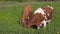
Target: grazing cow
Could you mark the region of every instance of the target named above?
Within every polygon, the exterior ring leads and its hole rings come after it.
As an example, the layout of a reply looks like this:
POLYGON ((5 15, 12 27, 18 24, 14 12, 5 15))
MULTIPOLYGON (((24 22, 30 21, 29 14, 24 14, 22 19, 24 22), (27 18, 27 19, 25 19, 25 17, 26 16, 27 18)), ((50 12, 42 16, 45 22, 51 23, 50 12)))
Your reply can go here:
POLYGON ((43 19, 42 24, 44 24, 44 27, 46 27, 46 23, 50 24, 50 23, 52 16, 53 7, 49 6, 45 6, 40 8, 39 8, 33 13, 37 14, 35 13, 41 13, 44 18, 44 21, 43 19))
POLYGON ((31 5, 28 5, 24 6, 24 8, 22 14, 22 20, 21 18, 20 23, 26 23, 30 18, 32 14, 32 6, 31 5))
POLYGON ((45 6, 45 7, 38 8, 34 13, 31 18, 32 19, 29 19, 28 23, 24 23, 24 25, 26 28, 30 28, 32 25, 36 25, 38 28, 38 30, 40 25, 41 27, 43 23, 44 27, 46 27, 46 23, 49 23, 52 17, 52 13, 53 7, 49 6, 45 6))

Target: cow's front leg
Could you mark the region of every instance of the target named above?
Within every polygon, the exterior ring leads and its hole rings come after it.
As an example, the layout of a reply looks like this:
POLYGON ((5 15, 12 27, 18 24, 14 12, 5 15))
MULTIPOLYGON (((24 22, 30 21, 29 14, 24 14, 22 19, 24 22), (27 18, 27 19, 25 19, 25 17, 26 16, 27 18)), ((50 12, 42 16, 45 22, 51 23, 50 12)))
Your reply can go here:
POLYGON ((40 29, 39 25, 37 28, 40 29))
POLYGON ((37 27, 39 30, 42 25, 42 23, 40 22, 38 22, 37 27))
POLYGON ((42 22, 44 26, 45 29, 46 27, 46 23, 47 23, 44 19, 42 22))

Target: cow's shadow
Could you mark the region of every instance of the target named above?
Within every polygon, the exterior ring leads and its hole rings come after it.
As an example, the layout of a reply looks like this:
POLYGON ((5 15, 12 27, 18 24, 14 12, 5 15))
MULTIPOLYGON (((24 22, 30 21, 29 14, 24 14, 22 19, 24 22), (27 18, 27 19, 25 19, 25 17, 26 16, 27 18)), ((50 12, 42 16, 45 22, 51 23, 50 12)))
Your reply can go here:
POLYGON ((32 25, 31 28, 36 29, 37 29, 37 26, 36 25, 32 25))
MULTIPOLYGON (((36 29, 37 29, 37 26, 36 25, 32 25, 31 28, 36 29)), ((43 27, 43 23, 42 26, 39 27, 42 28, 43 27)))

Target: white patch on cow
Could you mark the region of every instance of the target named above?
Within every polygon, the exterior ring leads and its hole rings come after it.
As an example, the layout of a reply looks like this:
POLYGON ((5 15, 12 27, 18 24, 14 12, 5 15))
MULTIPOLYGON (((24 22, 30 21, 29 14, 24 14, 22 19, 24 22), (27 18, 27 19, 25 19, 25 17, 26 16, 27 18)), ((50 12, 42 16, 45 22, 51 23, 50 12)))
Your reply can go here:
POLYGON ((39 29, 41 27, 36 27, 39 29))
POLYGON ((49 17, 49 14, 48 15, 49 17))
POLYGON ((46 14, 42 8, 38 8, 34 13, 34 14, 39 13, 41 13, 43 17, 45 17, 47 21, 47 17, 45 16, 46 14))
POLYGON ((48 19, 46 18, 48 17, 44 16, 46 20, 48 19))
POLYGON ((44 10, 42 8, 38 8, 34 13, 34 14, 39 13, 41 13, 43 16, 45 14, 44 10))
POLYGON ((47 7, 50 7, 53 11, 53 7, 49 6, 47 7))
POLYGON ((46 23, 47 23, 44 19, 42 22, 43 25, 44 23, 44 27, 46 27, 46 23))
POLYGON ((38 26, 42 26, 42 22, 41 24, 38 26))

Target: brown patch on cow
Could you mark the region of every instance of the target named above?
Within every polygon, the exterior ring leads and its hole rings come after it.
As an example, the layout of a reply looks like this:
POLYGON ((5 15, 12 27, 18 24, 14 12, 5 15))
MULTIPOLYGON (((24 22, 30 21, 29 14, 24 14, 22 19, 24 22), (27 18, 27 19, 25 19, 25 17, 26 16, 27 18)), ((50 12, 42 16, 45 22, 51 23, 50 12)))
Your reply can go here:
POLYGON ((34 14, 28 22, 29 23, 25 23, 24 26, 24 27, 29 28, 33 25, 36 25, 38 27, 44 19, 44 17, 40 14, 42 13, 37 13, 35 14, 34 14))

